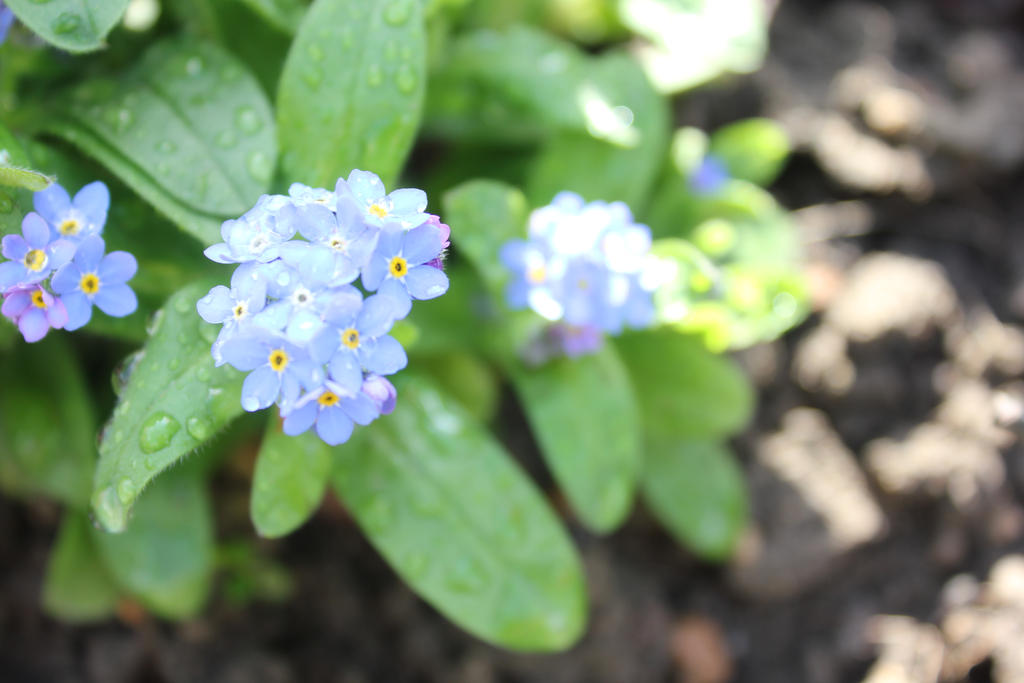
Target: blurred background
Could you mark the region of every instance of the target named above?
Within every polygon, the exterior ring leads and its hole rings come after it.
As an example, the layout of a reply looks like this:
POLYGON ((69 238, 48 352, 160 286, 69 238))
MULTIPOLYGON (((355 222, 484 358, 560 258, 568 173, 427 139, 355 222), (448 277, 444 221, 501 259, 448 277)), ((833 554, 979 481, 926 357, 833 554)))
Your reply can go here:
MULTIPOLYGON (((742 351, 738 358, 760 391, 756 421, 736 440, 752 499, 752 524, 735 558, 723 566, 702 563, 682 549, 640 509, 620 531, 602 540, 571 526, 584 558, 593 608, 588 634, 571 652, 524 657, 485 646, 437 615, 396 578, 333 499, 300 532, 259 547, 266 563, 252 561, 247 546, 224 546, 219 595, 202 618, 180 624, 162 624, 125 602, 116 621, 97 626, 70 628, 42 615, 37 598, 59 511, 48 504, 16 505, 0 497, 0 680, 192 683, 208 681, 259 683, 416 681, 454 683, 718 683, 1024 681, 1024 463, 1018 438, 1024 412, 1024 182, 1024 2, 1018 0, 773 1, 767 58, 759 70, 716 81, 675 99, 675 125, 708 129, 756 115, 779 121, 790 137, 795 155, 770 189, 794 214, 804 248, 813 313, 783 339, 742 351), (245 599, 253 594, 290 596, 284 601, 245 599)), ((249 535, 247 464, 241 462, 217 475, 219 537, 249 535)), ((502 399, 502 436, 547 490, 555 488, 524 433, 528 430, 511 397, 502 399)), ((580 40, 605 29, 561 0, 550 22, 580 40)))

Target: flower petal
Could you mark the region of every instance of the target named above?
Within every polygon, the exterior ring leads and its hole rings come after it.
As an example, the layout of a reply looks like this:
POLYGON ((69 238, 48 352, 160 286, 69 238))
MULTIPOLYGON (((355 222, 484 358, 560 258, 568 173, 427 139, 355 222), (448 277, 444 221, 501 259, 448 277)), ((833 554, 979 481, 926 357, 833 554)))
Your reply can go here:
POLYGON ((449 289, 449 279, 444 272, 430 266, 422 265, 411 268, 405 278, 408 293, 414 298, 421 300, 433 299, 444 294, 449 289))
POLYGON ((90 321, 92 313, 92 303, 86 295, 80 292, 73 292, 62 297, 67 313, 67 321, 63 327, 68 331, 74 331, 84 326, 90 321))
POLYGON ((372 292, 379 289, 388 272, 388 266, 387 257, 381 255, 379 247, 378 250, 370 259, 363 271, 362 276, 362 283, 364 288, 368 291, 372 292))
POLYGON ((385 186, 377 175, 371 172, 354 169, 349 175, 347 179, 347 184, 353 195, 362 203, 371 203, 379 199, 385 195, 385 186))
POLYGON ((31 305, 31 294, 29 290, 15 290, 4 299, 0 312, 3 315, 14 321, 31 305))
POLYGON ((54 183, 49 187, 33 194, 33 202, 35 210, 44 217, 47 221, 56 226, 71 207, 71 199, 68 193, 60 184, 54 183))
POLYGON ((281 385, 281 376, 267 365, 257 368, 247 376, 243 384, 241 395, 241 404, 244 410, 251 412, 263 409, 274 403, 280 391, 281 385))
POLYGON ((26 269, 21 263, 12 261, 0 263, 0 290, 6 291, 11 289, 20 284, 25 283, 31 279, 26 269))
POLYGON ((316 422, 318 415, 318 405, 315 401, 311 401, 288 413, 283 422, 283 432, 290 436, 296 436, 305 432, 316 422))
POLYGON ((350 437, 354 428, 352 421, 337 405, 320 411, 316 427, 317 433, 324 442, 332 446, 336 446, 347 441, 350 437))
POLYGON ((102 283, 94 299, 96 305, 106 314, 113 317, 124 317, 136 311, 138 304, 135 292, 126 284, 111 285, 102 283))
POLYGON ((18 327, 26 342, 32 343, 40 340, 45 337, 50 327, 44 311, 40 308, 32 307, 19 318, 18 327))
MULTIPOLYGON (((197 301, 197 312, 206 322, 218 324, 232 318, 232 310, 235 303, 228 288, 222 285, 217 285, 210 290, 208 294, 197 301)), ((54 285, 56 290, 57 278, 63 271, 54 277, 54 285)))
POLYGON ((400 320, 405 318, 411 310, 412 302, 404 284, 397 280, 388 277, 382 284, 379 289, 379 294, 389 299, 394 308, 395 320, 400 320))
POLYGON ((397 340, 390 336, 385 336, 376 340, 372 340, 365 345, 365 350, 360 354, 362 363, 367 370, 378 375, 387 375, 392 374, 406 367, 408 363, 408 357, 403 347, 397 340))
POLYGON ((369 397, 362 393, 358 393, 354 398, 345 398, 340 401, 339 404, 344 413, 357 424, 365 426, 373 422, 380 414, 377 405, 369 397))
POLYGON ((378 295, 372 295, 365 300, 356 322, 356 326, 361 336, 372 339, 387 333, 392 327, 395 317, 395 308, 392 300, 378 295))
POLYGON ((101 263, 105 249, 105 244, 103 239, 98 236, 91 236, 82 240, 79 244, 76 252, 74 258, 75 263, 83 270, 87 272, 96 271, 101 263))
POLYGON ((80 211, 88 218, 90 223, 101 229, 105 223, 110 203, 110 194, 106 185, 101 181, 94 181, 81 188, 74 198, 74 207, 80 211))
POLYGON ((439 227, 429 224, 425 224, 409 231, 404 241, 402 252, 410 266, 422 264, 438 256, 442 250, 442 246, 439 227))
POLYGON ((22 261, 30 248, 28 243, 22 235, 5 235, 2 240, 2 253, 4 257, 16 261, 22 261))
POLYGON ((250 371, 268 362, 268 352, 265 344, 260 340, 249 337, 239 337, 230 338, 224 344, 221 350, 221 354, 225 361, 240 371, 250 371))
POLYGON ((29 246, 36 249, 41 249, 47 246, 50 241, 51 233, 50 228, 43 217, 37 213, 31 212, 25 216, 22 222, 22 232, 29 246))
POLYGON ((99 265, 98 272, 101 281, 104 285, 119 284, 125 283, 136 274, 138 266, 136 259, 132 254, 124 251, 116 251, 108 254, 104 257, 99 265))
MULTIPOLYGON (((392 203, 392 213, 399 214, 413 214, 425 211, 428 201, 426 193, 420 189, 410 188, 396 189, 388 196, 392 203)), ((424 219, 429 218, 425 216, 424 219)))
POLYGON ((65 304, 61 299, 55 299, 46 309, 46 314, 49 325, 55 329, 60 329, 65 328, 69 317, 65 304))
POLYGON ((361 367, 356 353, 346 348, 341 348, 335 353, 330 362, 329 371, 331 379, 339 385, 347 392, 355 394, 361 388, 363 377, 361 367))

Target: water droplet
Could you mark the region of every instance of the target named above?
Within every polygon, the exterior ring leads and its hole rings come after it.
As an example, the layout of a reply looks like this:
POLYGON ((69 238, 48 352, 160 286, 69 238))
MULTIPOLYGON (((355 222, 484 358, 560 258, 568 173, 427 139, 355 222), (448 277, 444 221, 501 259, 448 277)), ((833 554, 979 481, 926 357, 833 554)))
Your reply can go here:
POLYGON ((395 81, 399 91, 405 94, 410 94, 415 91, 418 81, 414 69, 408 64, 402 64, 399 68, 396 74, 395 81))
POLYGON ((13 209, 13 201, 7 194, 0 192, 0 213, 6 214, 11 212, 13 209))
POLYGON ((187 75, 192 76, 197 76, 203 71, 203 60, 198 56, 194 56, 186 60, 184 68, 187 75))
POLYGON ((212 422, 206 416, 191 416, 186 423, 186 428, 189 434, 195 439, 200 442, 207 441, 213 434, 214 430, 212 422))
POLYGON ((218 134, 215 139, 217 145, 223 148, 232 148, 237 142, 237 136, 233 130, 225 130, 218 134))
POLYGON ((123 430, 118 430, 114 433, 113 440, 115 444, 121 443, 124 439, 124 434, 123 430))
POLYGON ((167 154, 175 152, 177 148, 174 142, 167 140, 163 140, 158 143, 156 147, 158 151, 167 154))
POLYGON ((175 310, 180 314, 186 314, 193 310, 193 305, 191 301, 183 297, 179 297, 181 298, 176 299, 174 306, 175 310))
POLYGON ((384 14, 384 18, 387 23, 393 26, 399 26, 403 24, 409 19, 411 6, 408 0, 397 0, 386 8, 384 14))
POLYGON ((211 376, 211 372, 210 368, 206 366, 201 366, 197 371, 196 375, 198 380, 205 383, 209 381, 211 376))
POLYGON ((120 501, 126 505, 130 505, 136 497, 137 489, 135 485, 130 478, 126 477, 120 480, 117 485, 117 494, 120 501))
POLYGON ((176 371, 180 366, 180 360, 175 356, 168 364, 168 366, 171 371, 176 371))
POLYGON ((159 162, 156 168, 157 172, 163 175, 167 175, 170 173, 171 169, 170 165, 165 162, 159 162))
POLYGON ((227 64, 220 71, 220 76, 223 81, 227 82, 231 82, 238 79, 241 75, 241 71, 235 64, 227 64))
POLYGON ((248 134, 254 134, 261 130, 263 126, 263 122, 260 117, 254 109, 250 107, 240 107, 236 112, 235 120, 238 127, 244 132, 248 134))
POLYGON ((120 499, 116 489, 112 486, 108 486, 97 493, 93 499, 93 509, 96 519, 104 529, 115 534, 124 530, 127 522, 127 511, 120 499))
POLYGON ((399 50, 397 41, 391 39, 385 44, 384 55, 385 59, 389 61, 393 61, 397 59, 399 50))
POLYGON ((303 72, 302 77, 303 81, 313 90, 317 90, 319 87, 323 80, 323 71, 318 67, 313 67, 303 72))
POLYGON ((247 169, 254 179, 260 182, 266 182, 270 180, 273 170, 271 162, 268 156, 261 151, 255 151, 249 155, 247 162, 247 169))
POLYGON ((446 585, 455 592, 474 593, 480 591, 486 584, 488 576, 486 572, 477 559, 468 556, 464 556, 455 559, 455 564, 450 573, 446 578, 446 585))
POLYGON ((371 87, 375 87, 381 84, 383 78, 381 69, 379 65, 373 64, 368 67, 367 74, 367 82, 371 87))
POLYGON ((215 342, 220 332, 220 328, 213 324, 202 322, 199 327, 199 333, 201 338, 209 344, 215 342))
POLYGON ((167 447, 173 437, 180 429, 180 423, 172 416, 164 412, 157 412, 147 418, 141 428, 139 439, 140 448, 145 453, 153 453, 167 447))
POLYGON ((68 12, 62 12, 53 22, 51 26, 53 31, 58 34, 63 35, 71 33, 77 30, 81 24, 81 18, 76 14, 68 12))
POLYGON ((307 47, 307 53, 310 59, 318 63, 324 61, 324 52, 322 47, 316 43, 310 43, 307 47))

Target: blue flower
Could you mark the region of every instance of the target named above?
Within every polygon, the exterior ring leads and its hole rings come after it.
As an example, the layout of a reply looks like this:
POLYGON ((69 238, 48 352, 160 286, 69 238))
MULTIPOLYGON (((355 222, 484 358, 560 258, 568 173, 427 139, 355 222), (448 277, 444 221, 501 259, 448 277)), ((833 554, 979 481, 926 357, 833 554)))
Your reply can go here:
POLYGON ((26 342, 33 343, 45 337, 50 328, 60 329, 67 323, 68 315, 63 303, 37 284, 31 287, 12 290, 6 293, 0 312, 17 325, 26 342))
POLYGON ((531 308, 547 320, 558 320, 563 316, 564 308, 556 294, 555 288, 560 286, 566 265, 566 260, 553 255, 547 245, 538 241, 511 240, 502 246, 499 255, 502 262, 511 272, 513 277, 506 287, 506 296, 509 306, 514 309, 531 308))
POLYGON ((325 314, 325 319, 331 325, 318 334, 312 343, 311 352, 315 359, 329 361, 329 373, 332 380, 350 392, 358 392, 363 382, 363 370, 379 375, 392 374, 404 368, 408 361, 405 351, 399 342, 387 334, 393 324, 395 317, 393 301, 379 294, 365 299, 348 299, 336 301, 325 314))
POLYGON ((9 30, 15 19, 13 11, 5 6, 4 2, 0 0, 0 46, 5 42, 9 30))
POLYGON ((102 181, 95 181, 84 186, 76 194, 73 200, 62 186, 55 183, 43 190, 35 193, 33 199, 35 210, 52 226, 52 238, 57 239, 63 238, 77 242, 90 236, 101 234, 107 219, 110 202, 110 195, 107 187, 102 181))
POLYGON ((289 196, 297 207, 312 204, 323 206, 332 211, 336 211, 337 199, 337 195, 333 192, 320 188, 313 188, 300 183, 296 182, 289 186, 289 196))
POLYGON ((699 195, 709 195, 717 193, 730 178, 728 170, 724 163, 716 157, 709 154, 703 158, 702 163, 690 174, 689 184, 692 191, 699 195))
POLYGON ((359 211, 350 199, 338 202, 336 214, 324 207, 317 204, 310 204, 297 209, 299 230, 302 235, 311 242, 330 249, 334 257, 333 284, 346 284, 356 280, 377 244, 379 230, 367 226, 362 222, 359 211))
POLYGON ((267 288, 264 279, 249 277, 241 266, 235 272, 232 278, 230 289, 222 285, 215 286, 208 294, 197 302, 197 312, 206 322, 223 325, 217 339, 212 345, 211 352, 218 367, 225 362, 221 352, 224 343, 235 335, 244 326, 250 324, 254 316, 263 310, 267 302, 267 288))
POLYGON ((281 246, 281 260, 299 276, 291 279, 289 286, 280 288, 278 300, 268 305, 258 317, 257 322, 265 327, 284 332, 291 341, 301 344, 309 342, 323 325, 322 316, 328 305, 338 296, 351 296, 351 292, 359 293, 349 285, 331 287, 334 261, 332 252, 326 248, 305 242, 293 241, 281 246))
POLYGON ((238 219, 225 221, 221 227, 222 242, 207 248, 204 253, 209 259, 219 263, 242 263, 251 261, 268 262, 278 258, 280 245, 293 237, 296 233, 295 218, 295 208, 290 199, 280 195, 263 195, 252 209, 238 219))
POLYGON ((345 442, 350 438, 355 424, 368 425, 380 415, 380 411, 374 400, 361 392, 353 393, 328 379, 319 387, 304 395, 284 412, 283 432, 289 435, 297 435, 303 433, 315 424, 318 436, 328 445, 335 446, 345 442))
POLYGON ((250 373, 243 383, 241 401, 244 410, 251 412, 263 409, 278 401, 287 404, 297 399, 302 388, 311 389, 323 381, 323 369, 311 360, 305 351, 281 336, 264 331, 254 330, 252 334, 238 335, 225 342, 221 350, 223 358, 231 365, 241 371, 250 373))
POLYGON ((427 205, 427 195, 420 189, 399 189, 387 194, 383 183, 375 173, 358 170, 352 170, 347 180, 339 179, 335 189, 339 202, 345 199, 351 199, 361 212, 364 222, 369 226, 381 228, 387 223, 397 223, 404 229, 408 230, 420 225, 428 220, 429 215, 424 213, 427 205))
POLYGON ((22 221, 22 235, 6 235, 2 241, 2 255, 12 261, 0 263, 0 291, 5 291, 15 287, 23 287, 43 281, 56 269, 68 262, 75 254, 75 245, 67 240, 51 240, 50 228, 42 216, 36 213, 28 213, 22 221))
POLYGON ((374 402, 379 412, 383 415, 390 414, 395 408, 397 396, 397 391, 390 381, 383 377, 376 375, 370 374, 363 380, 362 392, 374 402))
POLYGON ((449 281, 444 272, 427 264, 441 253, 441 237, 439 228, 430 224, 425 224, 408 231, 389 226, 380 233, 378 245, 362 274, 362 285, 369 291, 376 291, 394 300, 397 320, 403 318, 410 312, 412 299, 424 300, 438 297, 445 293, 449 286, 449 281))
POLYGON ((134 292, 126 283, 138 271, 135 257, 125 251, 115 251, 104 256, 105 245, 103 239, 94 235, 84 239, 79 245, 73 261, 60 268, 53 277, 51 285, 55 292, 61 296, 68 313, 68 319, 65 329, 72 331, 80 328, 90 321, 94 304, 111 317, 125 317, 137 310, 137 299, 134 292))

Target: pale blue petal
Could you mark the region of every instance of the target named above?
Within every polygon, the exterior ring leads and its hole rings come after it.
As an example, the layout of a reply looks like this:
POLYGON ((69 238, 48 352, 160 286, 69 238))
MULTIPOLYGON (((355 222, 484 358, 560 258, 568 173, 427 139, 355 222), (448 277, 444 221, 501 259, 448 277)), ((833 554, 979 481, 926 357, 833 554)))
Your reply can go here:
POLYGON ((442 252, 442 245, 439 228, 430 224, 426 224, 413 229, 406 235, 402 249, 402 254, 410 266, 419 265, 436 258, 442 252))
POLYGON ((379 289, 379 294, 389 299, 395 313, 395 320, 400 320, 405 318, 411 310, 412 301, 403 283, 395 279, 390 278, 385 280, 379 289))
POLYGON ((51 286, 54 292, 58 294, 64 294, 69 293, 78 289, 82 278, 82 274, 79 268, 73 263, 69 263, 58 269, 51 281, 51 286))
POLYGON ((102 229, 105 222, 110 202, 110 195, 107 187, 102 181, 96 181, 86 185, 75 195, 73 203, 75 207, 85 215, 91 223, 102 229))
POLYGON ((318 404, 314 401, 310 401, 301 407, 291 411, 285 418, 283 424, 283 432, 290 436, 296 436, 305 432, 313 425, 318 416, 318 404))
POLYGON ((387 333, 392 327, 395 317, 395 307, 392 300, 378 295, 372 295, 366 299, 356 321, 356 328, 362 337, 372 339, 387 333))
POLYGON ((324 442, 331 446, 336 446, 348 440, 354 428, 352 420, 337 406, 333 406, 320 411, 317 421, 316 428, 317 433, 324 442))
POLYGON ((446 274, 439 269, 424 265, 411 268, 405 278, 408 293, 413 297, 420 300, 426 300, 435 298, 444 294, 449 289, 449 280, 446 274))
POLYGON ((392 202, 392 213, 399 214, 410 214, 421 213, 426 209, 428 201, 426 193, 420 189, 410 188, 404 188, 393 191, 388 197, 392 202))
POLYGON ((136 311, 138 303, 135 293, 129 286, 124 284, 114 285, 101 284, 100 288, 94 298, 95 304, 105 313, 113 317, 124 317, 136 311))
POLYGON ((98 268, 98 274, 103 285, 124 283, 131 279, 136 274, 138 266, 136 259, 132 254, 122 251, 115 251, 104 257, 98 268))
POLYGON ((41 249, 49 245, 51 234, 50 228, 43 217, 36 213, 29 213, 24 218, 22 222, 22 232, 29 246, 36 249, 41 249))
POLYGON ((82 240, 79 244, 75 253, 74 261, 80 268, 83 272, 92 272, 96 271, 102 260, 105 249, 105 244, 102 238, 98 236, 91 236, 82 240))
POLYGON ((405 350, 397 340, 390 336, 385 336, 375 340, 371 340, 361 348, 360 358, 363 365, 369 372, 380 375, 387 375, 395 373, 407 366, 408 360, 405 350))
POLYGON ((30 248, 29 244, 22 235, 13 234, 15 235, 7 235, 2 238, 2 253, 4 257, 16 261, 22 261, 30 248))
POLYGON ((380 288, 382 283, 388 272, 388 263, 387 258, 382 256, 378 247, 378 251, 370 259, 362 274, 362 282, 365 289, 372 292, 380 288))
POLYGON ((67 321, 64 327, 67 331, 74 331, 84 326, 90 321, 92 313, 92 304, 86 295, 80 292, 74 292, 61 297, 67 312, 67 321))
POLYGON ((263 409, 274 403, 280 391, 281 385, 281 376, 267 365, 265 365, 256 369, 247 376, 243 384, 241 396, 241 404, 244 410, 251 412, 263 409))
POLYGON ((355 393, 361 388, 363 376, 361 367, 356 353, 344 347, 336 352, 330 361, 329 370, 331 379, 349 393, 355 393))
POLYGON ((54 183, 49 187, 33 194, 33 202, 35 210, 51 223, 56 226, 71 207, 71 199, 68 193, 61 185, 54 183))
POLYGON ((362 393, 358 393, 354 398, 344 398, 338 403, 345 414, 357 424, 365 426, 373 422, 380 414, 378 407, 369 397, 362 393))
POLYGON ((221 353, 226 362, 241 371, 249 371, 268 363, 269 352, 265 343, 251 337, 236 337, 229 340, 223 345, 221 353))

